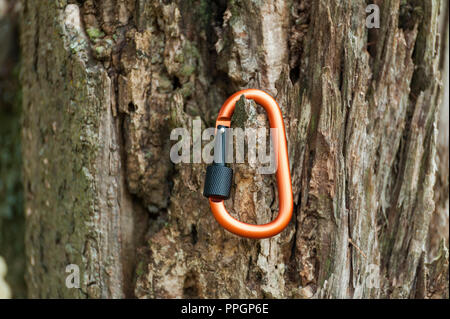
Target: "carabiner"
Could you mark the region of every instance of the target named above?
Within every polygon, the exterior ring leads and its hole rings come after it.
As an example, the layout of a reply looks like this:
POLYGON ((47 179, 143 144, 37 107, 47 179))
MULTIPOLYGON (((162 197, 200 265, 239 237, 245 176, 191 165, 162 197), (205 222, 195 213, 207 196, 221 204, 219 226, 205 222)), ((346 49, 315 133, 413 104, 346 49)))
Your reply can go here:
POLYGON ((246 89, 238 92, 229 97, 222 106, 216 121, 216 147, 218 141, 222 144, 221 151, 216 154, 217 148, 215 150, 214 163, 207 167, 204 190, 203 195, 208 197, 212 213, 219 224, 229 231, 239 236, 258 239, 272 237, 279 233, 287 226, 291 219, 293 207, 293 197, 285 129, 281 111, 277 103, 270 95, 263 91, 255 89, 246 89), (248 99, 252 99, 266 110, 269 119, 270 127, 278 129, 273 140, 277 163, 276 177, 277 181, 279 197, 279 211, 277 216, 272 222, 261 225, 248 224, 240 221, 232 217, 227 211, 224 205, 224 199, 229 198, 233 173, 231 168, 227 167, 225 163, 225 128, 230 128, 231 118, 234 112, 235 106, 242 94, 248 99))

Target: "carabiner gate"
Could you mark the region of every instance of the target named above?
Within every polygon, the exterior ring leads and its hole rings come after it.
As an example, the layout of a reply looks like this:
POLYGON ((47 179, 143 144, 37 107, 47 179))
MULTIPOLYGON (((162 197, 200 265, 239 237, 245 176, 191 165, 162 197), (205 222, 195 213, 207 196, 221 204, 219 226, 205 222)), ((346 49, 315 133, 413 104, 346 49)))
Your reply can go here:
POLYGON ((293 198, 285 129, 281 111, 277 103, 270 95, 263 91, 255 89, 248 89, 237 92, 229 97, 221 107, 216 123, 216 144, 213 164, 207 167, 203 196, 208 197, 212 213, 221 226, 229 231, 239 236, 257 239, 271 237, 279 233, 287 226, 291 219, 293 207, 293 198), (224 200, 229 198, 230 194, 233 173, 231 168, 227 167, 225 163, 226 128, 229 128, 236 103, 242 94, 248 99, 252 99, 266 110, 269 119, 270 127, 279 129, 273 140, 277 165, 276 175, 279 197, 279 212, 276 218, 272 222, 261 225, 255 225, 242 222, 232 217, 227 211, 224 205, 224 200))

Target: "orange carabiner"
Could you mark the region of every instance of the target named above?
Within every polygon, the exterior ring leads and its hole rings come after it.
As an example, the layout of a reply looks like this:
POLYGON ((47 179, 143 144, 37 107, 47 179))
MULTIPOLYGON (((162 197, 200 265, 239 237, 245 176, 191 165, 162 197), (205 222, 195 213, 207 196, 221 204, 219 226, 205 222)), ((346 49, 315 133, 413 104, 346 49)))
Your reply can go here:
POLYGON ((293 207, 293 197, 285 129, 281 111, 277 103, 270 95, 263 91, 255 89, 246 89, 238 92, 229 97, 221 107, 216 123, 216 140, 220 140, 224 130, 221 128, 229 128, 236 103, 243 94, 248 99, 252 99, 266 110, 271 128, 276 128, 278 129, 273 140, 277 163, 277 168, 276 175, 278 187, 279 199, 279 212, 276 218, 272 222, 261 225, 255 225, 242 222, 232 217, 227 211, 224 205, 224 199, 229 198, 232 176, 232 170, 225 165, 224 155, 224 138, 222 138, 222 152, 220 156, 216 154, 218 150, 215 147, 215 153, 214 164, 208 166, 205 181, 204 196, 208 197, 212 213, 219 224, 229 231, 239 236, 257 239, 271 237, 279 233, 287 226, 291 219, 293 207), (223 159, 220 160, 221 155, 223 159))

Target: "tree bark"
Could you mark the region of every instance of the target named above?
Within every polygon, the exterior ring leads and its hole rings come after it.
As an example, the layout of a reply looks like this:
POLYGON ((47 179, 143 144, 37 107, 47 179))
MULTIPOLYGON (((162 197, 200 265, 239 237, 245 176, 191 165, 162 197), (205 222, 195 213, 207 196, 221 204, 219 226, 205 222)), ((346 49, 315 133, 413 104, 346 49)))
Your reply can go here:
MULTIPOLYGON (((427 297, 448 298, 448 236, 432 258, 428 255, 429 231, 433 214, 445 214, 445 209, 435 209, 436 162, 438 117, 442 92, 440 54, 439 17, 444 1, 373 1, 380 6, 380 29, 366 28, 366 1, 294 1, 286 0, 252 1, 199 0, 177 1, 112 0, 54 1, 23 1, 21 27, 23 106, 22 133, 26 228, 26 277, 29 297, 156 298, 420 298, 427 297), (242 88, 261 88, 275 97, 281 108, 286 125, 294 200, 294 218, 281 234, 265 240, 242 239, 222 229, 210 213, 208 201, 201 195, 206 163, 174 164, 170 161, 170 131, 178 126, 192 130, 193 120, 200 119, 204 128, 213 126, 220 106, 229 95, 242 88), (80 289, 68 289, 65 284, 68 264, 78 264, 82 275, 80 289)), ((250 223, 266 223, 273 219, 279 209, 275 177, 258 174, 246 164, 233 164, 235 175, 231 198, 225 204, 235 217, 250 223)), ((236 106, 245 120, 232 125, 246 127, 266 126, 264 112, 249 100, 236 106)))

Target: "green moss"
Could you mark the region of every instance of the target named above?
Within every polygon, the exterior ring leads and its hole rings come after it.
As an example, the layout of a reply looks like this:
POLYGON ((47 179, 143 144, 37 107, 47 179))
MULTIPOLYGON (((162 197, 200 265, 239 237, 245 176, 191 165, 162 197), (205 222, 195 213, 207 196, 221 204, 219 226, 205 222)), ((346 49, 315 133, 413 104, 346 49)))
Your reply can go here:
POLYGON ((318 122, 318 117, 316 113, 312 113, 311 115, 310 124, 310 130, 309 128, 310 134, 315 132, 317 128, 318 122))
POLYGON ((194 44, 189 41, 188 40, 183 48, 184 59, 189 58, 195 59, 199 59, 200 58, 200 54, 197 48, 194 44))
POLYGON ((136 271, 137 276, 141 276, 145 274, 145 263, 142 261, 140 261, 137 266, 136 271))
POLYGON ((99 46, 95 48, 96 53, 101 56, 105 51, 105 47, 101 46, 99 46))
POLYGON ((236 102, 236 105, 234 113, 232 119, 232 126, 235 127, 244 127, 247 120, 248 120, 248 116, 246 112, 244 107, 245 103, 245 96, 241 95, 240 99, 236 102))
POLYGON ((175 56, 174 61, 178 63, 183 63, 184 61, 184 57, 182 53, 179 53, 175 56))
POLYGON ((187 77, 194 73, 195 69, 195 67, 191 65, 186 65, 188 64, 184 65, 183 66, 180 71, 180 74, 187 77))
POLYGON ((239 0, 229 0, 228 3, 228 7, 231 13, 231 17, 230 24, 232 25, 241 15, 242 6, 241 5, 241 1, 239 0))
POLYGON ((187 82, 186 85, 185 83, 181 89, 181 93, 185 99, 190 96, 191 96, 194 90, 194 84, 191 82, 187 82))
POLYGON ((214 1, 206 0, 186 0, 186 6, 185 10, 189 9, 193 13, 196 23, 204 30, 209 26, 211 21, 213 17, 214 9, 215 4, 214 1), (193 7, 196 10, 192 10, 193 7))
POLYGON ((97 28, 91 27, 86 30, 89 37, 92 41, 94 41, 105 36, 105 35, 106 34, 97 28))

